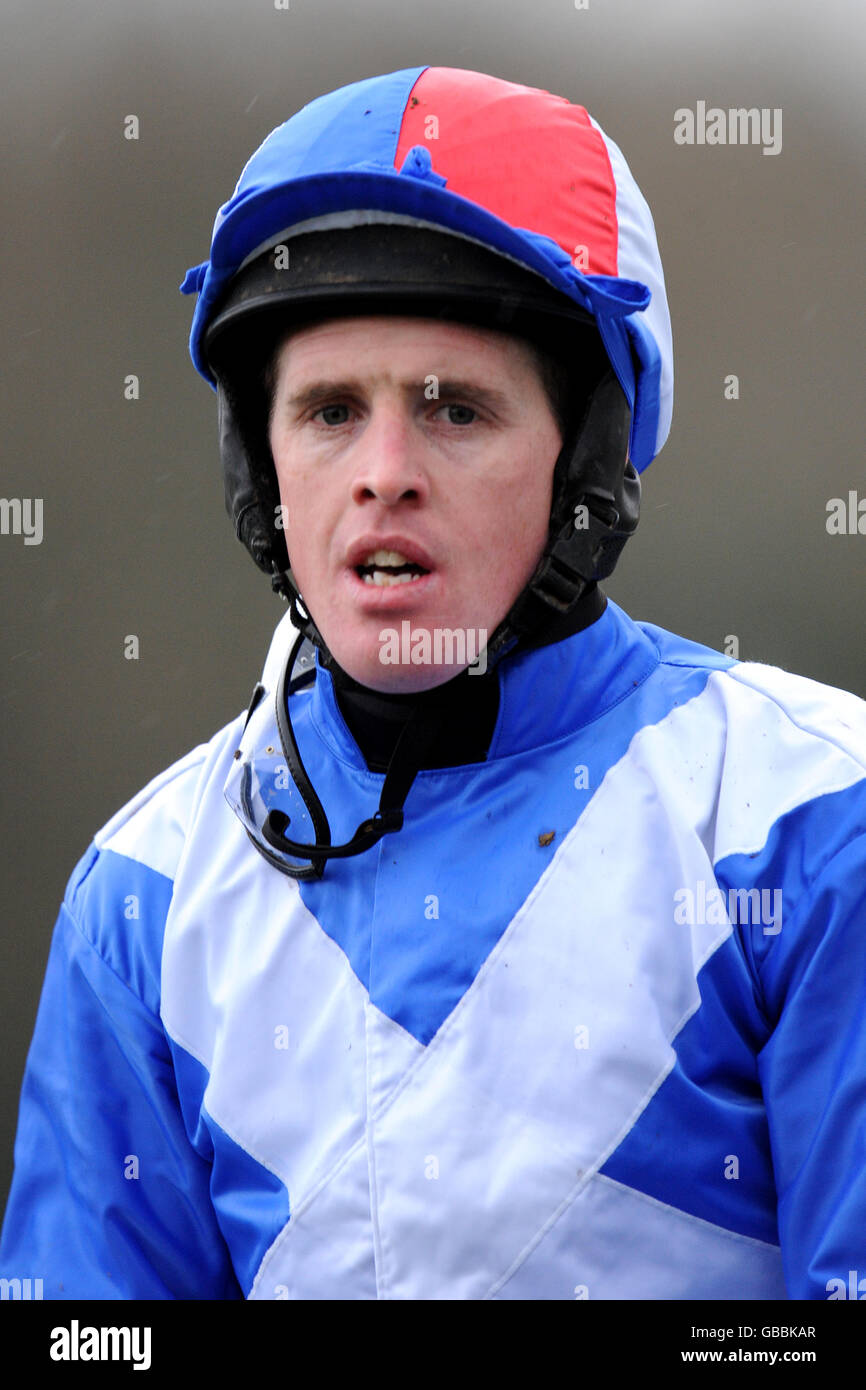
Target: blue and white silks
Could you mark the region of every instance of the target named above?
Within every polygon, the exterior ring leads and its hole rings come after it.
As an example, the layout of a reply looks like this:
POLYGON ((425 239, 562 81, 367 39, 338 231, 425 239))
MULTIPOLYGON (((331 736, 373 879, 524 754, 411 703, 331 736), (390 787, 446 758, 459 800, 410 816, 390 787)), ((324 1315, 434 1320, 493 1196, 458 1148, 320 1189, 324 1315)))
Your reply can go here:
MULTIPOLYGON (((626 615, 611 600, 599 621, 564 641, 501 663, 499 717, 485 763, 418 773, 406 801, 404 828, 359 857, 329 861, 322 879, 296 883, 263 860, 225 797, 240 760, 278 795, 286 780, 273 707, 277 680, 294 636, 287 614, 276 630, 262 678, 267 692, 245 727, 245 713, 152 781, 100 831, 72 875, 56 926, 22 1092, 14 1178, 0 1248, 0 1276, 43 1279, 46 1299, 820 1299, 853 1268, 866 1276, 866 704, 854 696, 768 666, 738 662, 626 615)), ((329 674, 319 667, 314 685, 292 696, 293 723, 306 766, 340 843, 377 807, 382 777, 369 771, 339 712, 329 674)))

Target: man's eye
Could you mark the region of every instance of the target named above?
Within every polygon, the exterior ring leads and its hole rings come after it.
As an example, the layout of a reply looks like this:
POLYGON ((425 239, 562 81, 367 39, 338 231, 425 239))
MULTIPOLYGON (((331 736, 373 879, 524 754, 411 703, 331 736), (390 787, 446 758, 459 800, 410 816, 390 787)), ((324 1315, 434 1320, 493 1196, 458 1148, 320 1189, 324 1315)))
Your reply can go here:
MULTIPOLYGON (((457 402, 444 404, 441 408, 449 411, 466 412, 475 417, 478 413, 471 407, 465 404, 457 402)), ((450 423, 455 424, 467 424, 472 422, 466 419, 464 415, 464 419, 451 419, 450 423)))
MULTIPOLYGON (((345 411, 349 409, 344 403, 332 403, 321 408, 315 412, 314 419, 321 415, 323 416, 335 411, 345 411)), ((345 423, 345 420, 335 420, 332 418, 324 422, 331 425, 345 423)))

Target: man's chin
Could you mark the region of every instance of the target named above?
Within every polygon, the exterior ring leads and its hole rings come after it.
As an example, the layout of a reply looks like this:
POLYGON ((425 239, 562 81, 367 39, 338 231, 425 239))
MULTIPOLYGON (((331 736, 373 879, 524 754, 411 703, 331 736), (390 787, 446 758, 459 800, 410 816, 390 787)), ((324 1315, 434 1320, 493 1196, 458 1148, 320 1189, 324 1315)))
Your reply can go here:
POLYGON ((384 624, 379 620, 364 631, 365 624, 344 625, 344 630, 320 631, 332 657, 344 672, 355 681, 369 689, 389 694, 411 694, 434 689, 453 679, 469 667, 472 674, 485 674, 487 629, 439 628, 428 623, 408 620, 384 624))
POLYGON ((332 654, 340 666, 352 679, 369 689, 386 694, 411 694, 436 688, 458 675, 463 668, 459 666, 399 664, 381 662, 378 650, 371 654, 345 654, 342 660, 332 649, 332 654))

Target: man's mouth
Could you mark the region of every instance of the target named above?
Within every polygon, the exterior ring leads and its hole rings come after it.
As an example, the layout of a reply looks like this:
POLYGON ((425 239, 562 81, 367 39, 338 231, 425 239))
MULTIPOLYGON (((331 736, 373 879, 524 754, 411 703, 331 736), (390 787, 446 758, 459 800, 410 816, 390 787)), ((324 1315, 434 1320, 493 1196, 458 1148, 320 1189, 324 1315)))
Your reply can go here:
POLYGON ((382 587, 406 584, 430 572, 420 565, 410 561, 399 551, 379 549, 369 553, 361 564, 355 566, 355 571, 365 584, 382 587))

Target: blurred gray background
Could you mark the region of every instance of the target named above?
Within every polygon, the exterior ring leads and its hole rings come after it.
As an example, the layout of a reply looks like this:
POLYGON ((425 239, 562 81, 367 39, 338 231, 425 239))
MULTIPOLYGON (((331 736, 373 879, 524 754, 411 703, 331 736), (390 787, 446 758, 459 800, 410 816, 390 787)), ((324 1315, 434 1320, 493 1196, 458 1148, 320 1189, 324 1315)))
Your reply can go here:
POLYGON ((251 153, 271 129, 316 95, 362 77, 424 63, 476 69, 549 90, 586 106, 624 153, 654 213, 674 325, 675 414, 669 443, 644 477, 643 521, 606 589, 628 612, 719 649, 736 634, 741 658, 776 664, 865 696, 864 591, 866 535, 828 535, 827 500, 866 492, 863 446, 864 13, 861 0, 653 0, 511 0, 492 3, 294 0, 282 11, 270 0, 158 0, 6 3, 0 69, 4 244, 0 301, 3 497, 44 498, 44 541, 27 547, 21 535, 0 535, 2 582, 3 877, 0 1204, 6 1204, 20 1084, 54 920, 70 873, 96 830, 149 779, 245 708, 283 607, 236 539, 223 509, 214 398, 186 355, 193 300, 177 292, 186 269, 207 257, 213 220, 251 153), (783 108, 782 153, 765 157, 759 146, 678 146, 673 139, 675 109, 707 106, 783 108), (124 400, 124 376, 140 376, 140 400, 124 400), (140 660, 124 660, 124 636, 139 636, 140 660), (140 139, 122 138, 126 115, 139 116, 140 139), (739 376, 740 400, 724 399, 726 374, 739 376))

